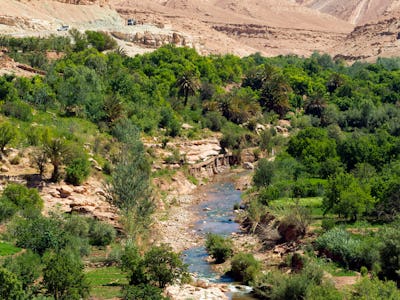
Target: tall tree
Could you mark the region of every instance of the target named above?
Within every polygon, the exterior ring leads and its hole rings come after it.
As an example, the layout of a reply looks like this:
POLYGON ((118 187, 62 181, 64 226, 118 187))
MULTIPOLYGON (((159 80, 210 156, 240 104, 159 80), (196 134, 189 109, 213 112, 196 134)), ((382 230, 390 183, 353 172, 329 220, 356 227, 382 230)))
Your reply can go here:
POLYGON ((194 95, 199 88, 199 84, 198 79, 194 73, 195 72, 189 71, 185 71, 182 76, 181 76, 177 82, 178 91, 179 95, 184 97, 184 106, 186 107, 188 100, 189 95, 194 95))
POLYGON ((114 126, 114 134, 121 143, 119 158, 111 175, 111 179, 107 186, 107 197, 108 201, 116 206, 120 211, 125 229, 127 235, 134 239, 138 238, 140 234, 145 233, 148 226, 151 222, 150 216, 154 209, 154 205, 150 189, 150 169, 149 164, 146 159, 143 145, 140 140, 139 131, 127 120, 121 120, 114 126))

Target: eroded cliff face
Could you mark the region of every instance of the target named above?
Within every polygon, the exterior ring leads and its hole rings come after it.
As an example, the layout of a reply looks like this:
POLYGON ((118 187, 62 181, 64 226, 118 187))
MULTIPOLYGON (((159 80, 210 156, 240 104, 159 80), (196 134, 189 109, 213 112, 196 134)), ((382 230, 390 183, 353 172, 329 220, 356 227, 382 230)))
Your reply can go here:
POLYGON ((91 5, 96 4, 100 6, 103 6, 109 4, 109 0, 52 0, 55 1, 68 4, 79 5, 91 5))

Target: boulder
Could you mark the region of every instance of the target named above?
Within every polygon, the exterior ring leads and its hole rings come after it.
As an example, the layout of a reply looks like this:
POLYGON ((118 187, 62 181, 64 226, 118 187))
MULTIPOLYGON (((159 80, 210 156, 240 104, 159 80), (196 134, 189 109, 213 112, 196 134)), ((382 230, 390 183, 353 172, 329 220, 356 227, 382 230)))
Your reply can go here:
POLYGON ((11 170, 9 168, 3 165, 0 167, 0 171, 3 172, 8 172, 11 170))
POLYGON ((58 193, 59 191, 59 196, 62 198, 66 198, 70 197, 73 191, 70 187, 66 186, 61 186, 63 187, 57 188, 58 193))
POLYGON ((247 162, 243 163, 243 168, 248 170, 252 170, 254 169, 254 165, 250 162, 247 162))

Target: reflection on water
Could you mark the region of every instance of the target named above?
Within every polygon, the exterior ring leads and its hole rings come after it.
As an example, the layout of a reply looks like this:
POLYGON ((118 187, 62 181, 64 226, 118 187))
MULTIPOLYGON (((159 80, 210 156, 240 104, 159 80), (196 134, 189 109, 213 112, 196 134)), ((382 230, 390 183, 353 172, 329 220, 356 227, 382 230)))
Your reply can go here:
MULTIPOLYGON (((194 225, 199 234, 213 233, 228 236, 232 233, 239 231, 239 224, 234 222, 235 216, 233 210, 233 204, 240 203, 241 197, 241 192, 236 190, 232 182, 219 182, 210 185, 204 196, 206 199, 194 208, 198 210, 200 216, 199 221, 194 225)), ((200 277, 205 278, 212 282, 221 283, 233 283, 232 278, 225 276, 221 276, 213 270, 211 266, 206 260, 208 254, 204 246, 191 248, 183 252, 183 259, 185 263, 189 265, 189 272, 197 274, 200 277)), ((229 297, 233 300, 249 300, 254 298, 248 295, 244 295, 238 292, 230 292, 229 297)))

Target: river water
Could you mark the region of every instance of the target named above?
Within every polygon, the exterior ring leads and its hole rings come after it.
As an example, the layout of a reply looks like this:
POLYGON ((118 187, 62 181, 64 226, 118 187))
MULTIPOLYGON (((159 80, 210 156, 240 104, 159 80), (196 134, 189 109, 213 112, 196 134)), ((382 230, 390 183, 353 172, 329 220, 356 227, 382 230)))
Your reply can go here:
MULTIPOLYGON (((204 199, 201 203, 192 208, 198 211, 199 219, 195 224, 194 228, 200 235, 204 235, 209 232, 225 236, 229 236, 233 233, 239 232, 239 224, 234 221, 235 217, 233 210, 233 206, 241 201, 241 192, 235 189, 234 185, 230 176, 218 175, 216 182, 209 185, 203 195, 204 199)), ((226 276, 222 276, 213 270, 212 266, 206 261, 208 254, 204 246, 190 248, 183 252, 183 259, 185 263, 189 265, 189 272, 196 274, 198 278, 205 278, 211 282, 220 283, 227 283, 234 290, 235 284, 232 278, 226 276)), ((230 292, 229 297, 233 300, 245 300, 256 299, 242 292, 230 292)))

